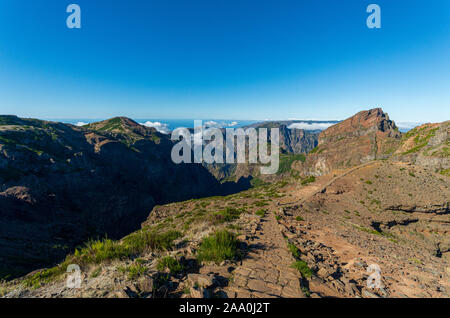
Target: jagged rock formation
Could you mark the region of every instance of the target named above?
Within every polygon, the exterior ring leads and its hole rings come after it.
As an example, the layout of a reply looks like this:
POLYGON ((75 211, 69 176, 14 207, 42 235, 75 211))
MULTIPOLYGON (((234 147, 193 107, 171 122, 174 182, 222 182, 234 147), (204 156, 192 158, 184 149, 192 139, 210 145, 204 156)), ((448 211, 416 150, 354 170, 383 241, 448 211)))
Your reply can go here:
POLYGON ((217 194, 223 194, 232 189, 219 184, 200 164, 175 165, 170 158, 172 143, 166 135, 160 134, 154 129, 142 126, 127 118, 119 117, 82 127, 31 119, 23 119, 13 116, 0 116, 0 271, 3 275, 12 274, 21 274, 34 269, 46 266, 62 258, 77 245, 89 239, 107 235, 113 238, 118 238, 138 228, 154 205, 217 194))

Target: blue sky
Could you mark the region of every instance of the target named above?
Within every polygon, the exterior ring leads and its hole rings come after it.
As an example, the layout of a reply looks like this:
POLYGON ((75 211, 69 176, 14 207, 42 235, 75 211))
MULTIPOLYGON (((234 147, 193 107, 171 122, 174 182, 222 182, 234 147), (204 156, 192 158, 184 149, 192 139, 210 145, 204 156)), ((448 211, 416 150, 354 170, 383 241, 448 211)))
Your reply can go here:
POLYGON ((137 118, 298 119, 344 119, 360 110, 381 106, 395 121, 441 121, 450 119, 450 0, 314 0, 271 1, 257 0, 169 0, 160 1, 124 0, 0 0, 0 113, 39 118, 104 118, 121 115, 137 118), (74 31, 66 27, 66 6, 71 3, 79 4, 82 11, 82 28, 74 31), (366 28, 366 6, 371 3, 379 4, 382 11, 382 30, 366 28))

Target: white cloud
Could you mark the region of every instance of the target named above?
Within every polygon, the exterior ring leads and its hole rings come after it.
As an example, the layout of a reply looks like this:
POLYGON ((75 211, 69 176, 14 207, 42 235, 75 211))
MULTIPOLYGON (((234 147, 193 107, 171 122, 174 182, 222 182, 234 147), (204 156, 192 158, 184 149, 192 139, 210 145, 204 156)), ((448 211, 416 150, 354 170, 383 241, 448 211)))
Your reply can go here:
POLYGON ((206 121, 204 124, 205 127, 218 127, 219 125, 220 124, 214 121, 206 121))
POLYGON ((228 124, 229 127, 233 127, 237 125, 239 123, 236 121, 234 121, 228 124))
POLYGON ((83 126, 89 124, 85 122, 80 122, 82 121, 75 123, 75 126, 80 126, 78 127, 83 126))
POLYGON ((141 123, 141 125, 143 125, 147 127, 151 127, 156 129, 159 132, 164 134, 168 134, 170 132, 168 124, 159 122, 154 122, 148 121, 144 123, 141 123))
POLYGON ((203 143, 203 136, 202 132, 198 132, 194 134, 193 133, 193 137, 192 135, 194 145, 202 145, 203 143))
POLYGON ((295 129, 314 130, 322 130, 326 129, 331 126, 335 124, 331 123, 313 123, 303 122, 299 122, 297 123, 293 123, 287 127, 290 129, 295 129))
POLYGON ((395 124, 397 125, 399 129, 405 130, 409 130, 421 125, 422 125, 422 123, 414 122, 399 122, 395 124))

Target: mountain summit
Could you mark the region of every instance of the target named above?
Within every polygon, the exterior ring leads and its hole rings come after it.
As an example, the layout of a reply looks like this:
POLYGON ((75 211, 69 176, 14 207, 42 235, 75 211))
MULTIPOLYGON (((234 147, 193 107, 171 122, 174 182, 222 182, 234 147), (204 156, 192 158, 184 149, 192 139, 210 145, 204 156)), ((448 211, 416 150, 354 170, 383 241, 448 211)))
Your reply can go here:
POLYGON ((349 167, 376 159, 381 159, 389 157, 399 143, 401 138, 401 134, 394 122, 390 120, 388 115, 380 108, 373 109, 362 111, 347 119, 328 128, 319 134, 319 145, 311 151, 307 161, 303 166, 304 174, 308 174, 319 175, 327 173, 334 169, 349 167))

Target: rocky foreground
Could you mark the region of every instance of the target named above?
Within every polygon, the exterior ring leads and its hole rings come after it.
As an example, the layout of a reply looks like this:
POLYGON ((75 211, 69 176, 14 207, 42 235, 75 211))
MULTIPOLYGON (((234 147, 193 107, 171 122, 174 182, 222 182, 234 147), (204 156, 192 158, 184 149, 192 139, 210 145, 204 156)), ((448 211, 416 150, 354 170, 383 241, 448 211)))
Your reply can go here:
POLYGON ((71 254, 58 266, 33 272, 19 279, 2 283, 0 293, 5 297, 273 297, 450 297, 450 229, 449 122, 421 126, 405 134, 399 133, 394 123, 379 108, 360 113, 324 131, 319 137, 319 145, 303 159, 293 161, 288 170, 271 179, 263 179, 251 189, 227 196, 217 196, 155 206, 143 223, 141 229, 118 240, 93 241, 71 254), (66 281, 70 263, 81 267, 81 288, 68 288, 66 281))

